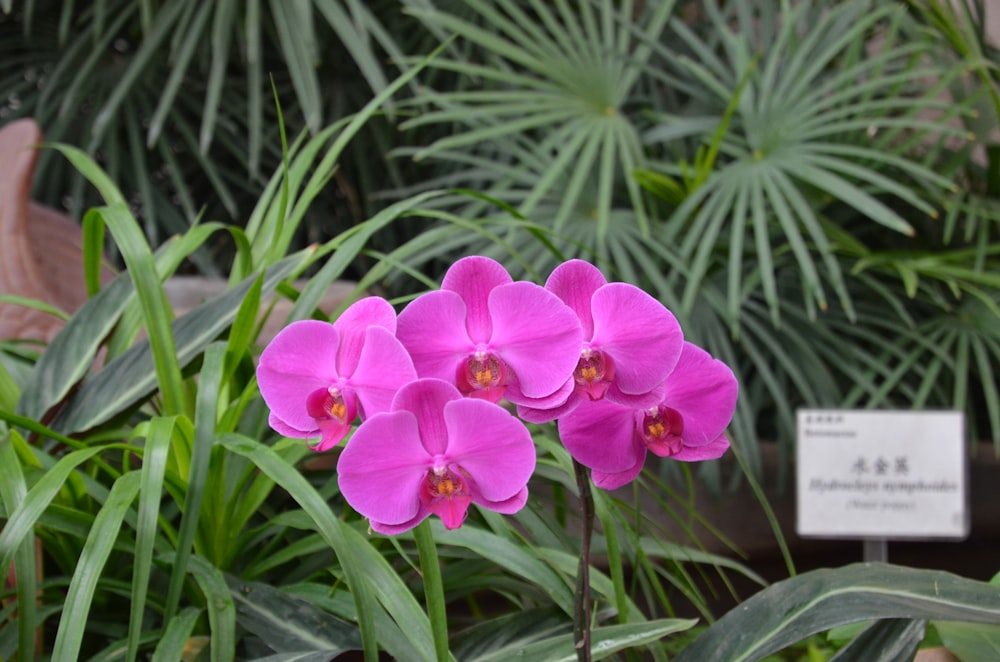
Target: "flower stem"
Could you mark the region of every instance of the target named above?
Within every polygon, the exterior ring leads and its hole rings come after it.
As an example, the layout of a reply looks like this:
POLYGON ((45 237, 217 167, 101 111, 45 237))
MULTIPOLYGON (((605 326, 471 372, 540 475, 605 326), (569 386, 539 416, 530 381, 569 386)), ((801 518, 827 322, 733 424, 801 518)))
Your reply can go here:
POLYGON ((590 585, 590 546, 594 521, 594 505, 589 474, 585 467, 574 460, 573 465, 581 504, 582 534, 580 558, 578 567, 574 624, 574 640, 579 662, 591 662, 591 608, 590 585))
POLYGON ((434 539, 430 527, 430 521, 426 519, 413 529, 414 538, 417 545, 424 588, 426 606, 429 617, 437 662, 448 662, 451 658, 449 649, 447 615, 443 587, 442 576, 434 539))

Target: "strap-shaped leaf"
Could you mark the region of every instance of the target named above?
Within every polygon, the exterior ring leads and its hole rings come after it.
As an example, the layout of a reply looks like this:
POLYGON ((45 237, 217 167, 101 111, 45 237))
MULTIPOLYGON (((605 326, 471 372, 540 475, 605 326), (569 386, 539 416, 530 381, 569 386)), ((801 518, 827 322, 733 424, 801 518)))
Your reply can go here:
POLYGON ((78 657, 98 580, 115 542, 122 523, 139 491, 141 479, 140 471, 133 471, 122 476, 116 481, 95 520, 70 583, 52 654, 53 659, 73 660, 78 657))
MULTIPOLYGON (((663 619, 653 621, 601 627, 592 629, 591 660, 600 660, 620 651, 652 643, 670 634, 686 630, 694 625, 695 620, 675 619, 663 619)), ((475 658, 475 662, 499 662, 512 659, 543 660, 550 662, 573 662, 578 659, 578 654, 574 646, 572 633, 554 637, 525 646, 515 644, 495 651, 488 655, 475 658)), ((701 659, 712 660, 717 658, 708 657, 701 659)))
MULTIPOLYGON (((148 342, 144 340, 114 360, 70 398, 65 408, 59 412, 52 425, 53 429, 67 433, 88 429, 105 421, 133 406, 155 390, 156 384, 152 353, 148 342)), ((222 333, 235 317, 246 295, 257 278, 251 277, 223 294, 206 302, 174 321, 172 325, 178 363, 183 367, 199 355, 207 345, 222 333)), ((308 250, 295 254, 266 269, 262 290, 268 292, 304 265, 312 251, 308 250)))
POLYGON ((226 576, 237 610, 241 625, 258 637, 269 647, 277 653, 325 652, 330 660, 343 652, 361 649, 361 641, 357 627, 322 610, 305 600, 263 583, 242 581, 234 576, 226 576))
POLYGON ((710 659, 717 662, 729 662, 758 660, 816 633, 841 625, 872 619, 930 619, 1000 624, 1000 587, 939 571, 915 569, 879 563, 870 563, 808 572, 776 584, 758 593, 716 622, 677 657, 675 662, 697 662, 710 659))

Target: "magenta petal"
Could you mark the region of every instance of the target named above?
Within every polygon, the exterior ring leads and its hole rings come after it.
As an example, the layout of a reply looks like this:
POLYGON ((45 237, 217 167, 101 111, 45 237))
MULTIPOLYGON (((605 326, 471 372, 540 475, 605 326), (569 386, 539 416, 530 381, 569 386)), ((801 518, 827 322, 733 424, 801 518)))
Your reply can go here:
POLYGON ((433 377, 453 383, 459 364, 473 353, 475 346, 465 329, 466 307, 459 294, 444 289, 423 294, 411 302, 400 314, 397 321, 397 336, 411 356, 417 373, 420 377, 433 377))
POLYGON ((354 509, 369 519, 391 525, 401 524, 415 518, 421 509, 420 488, 432 463, 420 440, 416 416, 410 412, 396 411, 374 415, 359 426, 340 456, 337 467, 339 487, 344 497, 354 509))
POLYGON ((460 527, 467 515, 467 511, 472 499, 470 496, 455 496, 450 498, 436 499, 425 506, 432 513, 438 515, 441 519, 446 529, 452 530, 460 527))
POLYGON ((353 417, 346 422, 342 423, 334 419, 321 420, 318 422, 321 439, 314 445, 310 445, 310 449, 320 452, 327 451, 339 444, 350 432, 353 426, 353 417))
POLYGON ((624 393, 613 383, 606 394, 606 399, 628 408, 646 410, 659 405, 663 400, 664 395, 666 391, 666 382, 658 384, 653 390, 646 393, 636 394, 624 393))
POLYGON ((442 282, 442 289, 456 292, 466 304, 468 310, 466 324, 469 337, 476 343, 488 341, 492 332, 492 323, 488 306, 489 294, 495 288, 512 282, 512 278, 503 266, 492 259, 480 256, 470 256, 457 261, 449 268, 442 282))
POLYGON ((307 430, 300 430, 289 425, 276 416, 271 412, 268 419, 269 426, 281 435, 292 438, 308 438, 317 437, 321 434, 314 421, 311 429, 307 430))
POLYGON ((371 326, 383 327, 394 335, 396 327, 396 314, 391 305, 383 298, 374 296, 361 299, 349 306, 338 318, 333 325, 340 335, 341 343, 338 358, 338 373, 342 376, 350 376, 356 368, 365 339, 366 329, 371 326))
POLYGON ((536 454, 534 443, 525 425, 500 406, 478 399, 462 399, 447 403, 444 407, 444 416, 448 429, 449 441, 445 460, 459 467, 470 476, 482 498, 491 501, 503 501, 511 498, 524 488, 535 468, 536 454))
POLYGON ((582 342, 582 330, 576 314, 552 293, 534 284, 522 281, 496 288, 491 294, 490 305, 494 327, 490 348, 498 354, 515 373, 520 393, 529 398, 547 397, 562 387, 571 376, 579 359, 582 342))
POLYGON ((723 362, 713 359, 706 351, 691 343, 685 342, 681 356, 673 372, 667 379, 663 404, 678 411, 684 418, 684 428, 682 436, 685 446, 700 446, 714 441, 727 427, 733 415, 738 393, 738 383, 729 367, 723 362))
POLYGON ((730 443, 725 435, 720 435, 716 439, 706 444, 691 447, 687 446, 683 447, 681 451, 670 458, 671 459, 681 461, 697 461, 717 459, 723 455, 730 448, 730 443))
POLYGON ((400 524, 388 524, 374 520, 369 520, 370 527, 374 531, 386 535, 397 535, 413 528, 429 516, 430 512, 426 507, 421 504, 419 511, 414 517, 407 521, 400 524))
MULTIPOLYGON (((558 427, 561 440, 571 455, 580 463, 594 470, 604 473, 618 473, 632 468, 637 461, 636 430, 636 412, 605 400, 582 402, 574 409, 559 420, 558 427)), ((641 447, 641 454, 645 456, 645 449, 641 447)))
POLYGON ((591 310, 591 302, 593 294, 607 282, 600 270, 589 263, 575 258, 559 265, 551 274, 544 287, 555 294, 571 308, 577 314, 582 326, 584 339, 590 339, 594 332, 594 323, 591 310))
POLYGON ((411 359, 402 344, 391 332, 380 326, 371 326, 366 331, 364 344, 361 350, 356 368, 348 382, 355 390, 362 409, 363 416, 368 417, 376 413, 390 410, 393 399, 400 387, 418 378, 411 359))
POLYGON ((574 382, 570 381, 567 386, 557 392, 560 398, 551 398, 535 399, 519 398, 518 403, 529 403, 517 405, 517 414, 525 422, 540 424, 550 422, 563 417, 577 407, 584 399, 574 391, 574 382), (559 403, 549 407, 550 402, 559 403))
POLYGON ((637 477, 641 472, 645 462, 646 454, 642 446, 641 442, 636 441, 636 451, 637 461, 633 466, 623 471, 615 473, 609 473, 593 470, 591 476, 594 483, 597 487, 607 490, 612 490, 617 489, 629 483, 637 477))
POLYGON ((628 394, 640 394, 648 392, 666 379, 673 369, 681 352, 683 336, 680 326, 673 314, 658 301, 637 287, 624 283, 611 283, 599 289, 593 297, 594 334, 590 345, 613 356, 615 368, 615 383, 622 392, 628 394))
POLYGON ((527 487, 523 487, 517 494, 510 498, 502 501, 490 501, 480 498, 473 497, 473 502, 502 514, 513 514, 519 511, 526 503, 528 495, 527 487))
POLYGON ((336 358, 339 347, 339 334, 330 323, 312 320, 303 320, 289 325, 275 336, 262 353, 257 370, 258 384, 264 401, 275 416, 290 427, 299 430, 316 430, 316 424, 306 409, 306 398, 317 389, 324 389, 338 381, 336 358))
POLYGON ((460 392, 451 384, 442 380, 426 378, 418 380, 405 385, 400 389, 392 403, 393 411, 407 411, 414 414, 418 423, 420 437, 426 453, 430 456, 438 456, 446 453, 449 448, 449 432, 444 411, 448 402, 462 399, 460 392))

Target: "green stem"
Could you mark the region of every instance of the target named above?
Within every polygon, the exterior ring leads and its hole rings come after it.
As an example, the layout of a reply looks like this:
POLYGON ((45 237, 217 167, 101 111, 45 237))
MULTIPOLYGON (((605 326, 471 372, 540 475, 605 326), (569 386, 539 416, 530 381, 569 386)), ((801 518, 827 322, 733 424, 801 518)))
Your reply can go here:
POLYGON ((435 648, 437 662, 448 662, 451 658, 449 649, 447 617, 442 578, 435 542, 430 527, 430 521, 426 519, 412 530, 418 549, 427 610, 430 621, 435 648))
POLYGON ((574 460, 573 465, 581 504, 582 534, 580 560, 578 565, 574 625, 574 640, 579 662, 591 662, 591 624, 590 567, 590 548, 594 519, 594 505, 589 475, 585 467, 574 460))

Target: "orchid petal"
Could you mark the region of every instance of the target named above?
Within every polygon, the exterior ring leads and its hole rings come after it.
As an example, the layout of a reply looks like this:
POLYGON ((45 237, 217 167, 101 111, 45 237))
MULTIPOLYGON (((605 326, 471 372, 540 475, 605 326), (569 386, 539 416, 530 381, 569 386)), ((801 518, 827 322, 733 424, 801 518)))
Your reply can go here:
POLYGON ((526 484, 535 468, 536 452, 530 433, 520 421, 501 407, 483 400, 459 399, 444 405, 443 411, 449 437, 446 460, 458 466, 471 477, 481 496, 488 501, 505 501, 518 493, 526 484))
POLYGON ((710 460, 719 458, 730 448, 730 442, 724 434, 718 436, 714 441, 698 446, 684 446, 682 450, 669 459, 689 462, 694 461, 710 460))
POLYGON ((431 457, 445 454, 449 448, 449 432, 444 411, 450 401, 463 399, 460 393, 453 385, 442 380, 427 378, 409 383, 400 388, 393 401, 392 411, 409 411, 416 417, 420 438, 426 453, 431 457))
POLYGON ((258 383, 262 397, 272 413, 291 428, 304 431, 317 429, 315 422, 306 410, 306 399, 314 390, 327 388, 338 381, 336 358, 339 347, 339 334, 331 324, 314 320, 303 320, 289 325, 275 336, 262 353, 257 370, 258 383))
POLYGON ((614 360, 616 385, 625 394, 640 394, 648 392, 666 379, 673 369, 681 352, 683 336, 680 326, 673 314, 658 301, 637 287, 624 283, 611 283, 595 291, 592 302, 594 330, 591 346, 609 354, 614 360))
POLYGON ((520 393, 530 398, 545 397, 560 389, 571 376, 576 366, 582 344, 582 332, 579 321, 574 312, 553 294, 539 286, 528 282, 521 281, 497 288, 491 294, 489 303, 494 325, 490 346, 515 374, 520 393))
POLYGON ((636 440, 635 454, 637 458, 636 463, 631 467, 623 471, 614 473, 607 473, 596 470, 592 470, 591 475, 593 481, 596 486, 602 489, 611 490, 617 489, 629 483, 637 477, 641 472, 645 463, 646 455, 642 447, 642 443, 636 440))
POLYGON ((445 290, 426 293, 412 301, 400 314, 397 321, 397 336, 411 356, 417 373, 421 377, 433 377, 453 382, 459 364, 474 351, 475 347, 466 330, 465 322, 467 307, 457 293, 445 290))
POLYGON ((467 515, 467 511, 472 500, 471 496, 456 496, 448 498, 436 499, 425 506, 432 513, 438 515, 441 519, 446 529, 452 530, 461 526, 467 515))
POLYGON ((369 519, 370 528, 374 531, 386 535, 396 535, 407 531, 413 528, 429 516, 430 512, 427 507, 421 504, 417 514, 409 520, 400 524, 388 524, 374 520, 369 519))
POLYGON ((594 331, 594 322, 591 309, 591 302, 593 294, 607 282, 600 270, 589 263, 582 260, 574 259, 559 265, 550 275, 544 287, 555 294, 572 309, 576 312, 582 326, 584 339, 592 338, 594 331))
POLYGON ((470 256, 457 261, 447 271, 442 281, 441 289, 456 292, 466 304, 468 312, 465 323, 469 337, 476 343, 486 342, 491 336, 493 326, 488 305, 489 295, 493 289, 512 282, 512 278, 503 266, 492 259, 480 256, 470 256))
POLYGON ((560 437, 570 454, 580 463, 594 470, 604 473, 618 473, 633 467, 637 461, 637 454, 645 455, 645 448, 640 446, 638 451, 635 443, 636 429, 636 412, 606 400, 582 402, 572 411, 559 420, 558 426, 560 437))
POLYGON ((733 415, 738 393, 738 383, 729 367, 724 363, 711 357, 706 351, 691 343, 685 342, 681 356, 673 372, 667 380, 663 404, 678 411, 684 418, 684 428, 682 436, 685 446, 700 446, 713 442, 727 427, 733 415))
POLYGON ((508 499, 500 501, 490 501, 474 496, 473 502, 488 508, 496 512, 503 514, 512 514, 521 510, 527 502, 528 492, 527 487, 523 487, 518 493, 508 499))
POLYGON ((553 421, 566 415, 578 406, 584 399, 575 392, 575 381, 571 378, 557 391, 553 395, 543 398, 527 398, 522 395, 516 398, 518 403, 517 408, 518 416, 526 422, 539 424, 553 421))
POLYGON ((344 497, 354 509, 369 519, 391 525, 409 522, 421 511, 420 489, 432 461, 421 442, 417 418, 412 412, 394 411, 374 415, 360 425, 341 454, 337 466, 339 487, 344 497))
POLYGON ((388 330, 380 326, 371 326, 366 331, 364 344, 361 350, 355 371, 349 380, 350 385, 355 389, 361 405, 363 418, 377 413, 390 410, 393 399, 399 389, 404 385, 415 380, 417 376, 412 360, 400 341, 388 330))
POLYGON ((268 419, 268 423, 271 428, 283 436, 293 438, 308 438, 317 437, 321 434, 314 420, 312 426, 309 430, 300 430, 289 425, 276 416, 272 411, 268 419))
POLYGON ((310 446, 311 449, 318 452, 323 452, 331 449, 338 445, 350 432, 353 426, 353 417, 346 422, 341 422, 334 419, 322 420, 318 421, 318 425, 321 438, 316 444, 310 446))
POLYGON ((666 383, 661 383, 647 393, 634 394, 624 393, 613 383, 606 394, 606 399, 615 403, 632 409, 645 410, 656 406, 663 402, 664 395, 666 391, 666 383))
POLYGON ((341 343, 337 358, 338 374, 345 377, 352 375, 356 368, 365 339, 367 328, 373 326, 383 327, 394 335, 396 328, 396 314, 391 305, 384 298, 372 296, 358 300, 347 308, 337 319, 333 325, 340 337, 341 343))

